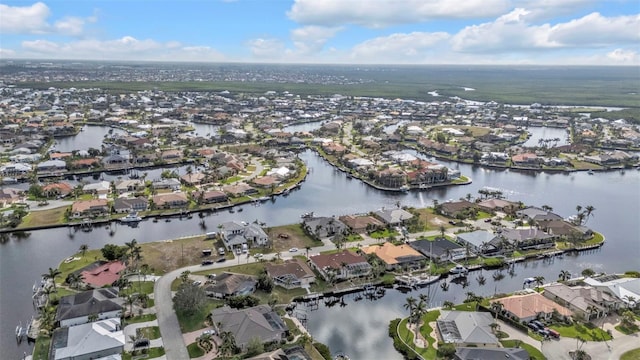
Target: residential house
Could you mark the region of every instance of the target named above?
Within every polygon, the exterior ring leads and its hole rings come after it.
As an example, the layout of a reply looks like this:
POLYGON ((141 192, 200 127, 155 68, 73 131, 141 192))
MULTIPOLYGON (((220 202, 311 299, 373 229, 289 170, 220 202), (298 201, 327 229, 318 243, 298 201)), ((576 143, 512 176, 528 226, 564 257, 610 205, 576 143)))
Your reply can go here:
POLYGON ((109 262, 100 261, 92 264, 84 268, 80 271, 83 279, 83 283, 94 288, 100 288, 107 285, 111 285, 120 278, 121 272, 127 268, 124 262, 118 260, 109 262))
POLYGON ((200 172, 196 172, 190 174, 188 173, 180 177, 180 180, 187 185, 192 186, 194 186, 202 184, 205 178, 206 177, 204 173, 200 172))
POLYGON ((179 179, 173 178, 164 178, 166 179, 154 180, 152 183, 152 187, 157 190, 162 189, 168 189, 173 191, 177 191, 181 188, 181 184, 179 179))
POLYGON ((54 197, 65 197, 73 192, 73 187, 67 183, 63 182, 59 182, 61 183, 56 183, 48 184, 42 187, 42 192, 44 196, 49 198, 54 197))
POLYGON ((222 331, 227 331, 232 333, 236 344, 240 349, 246 349, 248 345, 252 340, 257 339, 262 343, 278 343, 286 338, 289 334, 289 330, 284 322, 276 312, 266 305, 259 305, 254 307, 242 309, 233 309, 227 306, 215 309, 211 313, 212 322, 218 333, 222 331))
POLYGON ((314 273, 306 262, 296 258, 285 260, 283 264, 265 263, 265 269, 268 275, 273 279, 275 284, 283 287, 289 289, 300 287, 309 287, 311 283, 315 282, 316 278, 314 273))
POLYGON ((220 232, 222 240, 226 248, 231 251, 238 251, 242 249, 243 245, 260 246, 266 246, 269 244, 269 240, 268 236, 260 226, 259 224, 253 223, 243 223, 236 221, 231 221, 220 224, 220 232))
POLYGON ((161 152, 160 156, 163 160, 168 161, 176 161, 182 158, 183 153, 181 150, 175 149, 169 149, 171 150, 166 150, 162 152, 161 152))
POLYGON ((76 169, 88 169, 100 167, 99 166, 101 162, 100 159, 96 158, 87 158, 85 159, 77 159, 70 162, 70 167, 76 169))
POLYGON ((111 287, 109 288, 101 288, 61 297, 57 308, 55 320, 59 323, 60 327, 71 326, 88 323, 89 321, 89 316, 95 315, 100 320, 114 318, 121 318, 123 299, 119 297, 119 292, 117 288, 111 287))
POLYGON ((490 326, 494 321, 490 313, 469 311, 455 311, 441 310, 441 314, 436 322, 438 339, 445 343, 449 343, 463 347, 472 346, 480 348, 485 347, 490 347, 495 348, 500 347, 500 342, 494 334, 490 326))
POLYGON ((466 347, 457 347, 454 355, 453 360, 476 360, 480 359, 485 360, 502 360, 506 359, 513 360, 531 360, 529 353, 524 348, 488 348, 466 347))
POLYGON ((491 304, 498 302, 502 304, 502 312, 511 318, 526 322, 540 318, 549 319, 551 318, 555 310, 560 316, 569 317, 572 315, 572 311, 564 307, 536 292, 531 291, 524 294, 519 294, 492 300, 491 304))
POLYGON ((125 179, 115 183, 115 187, 117 194, 121 194, 129 192, 143 191, 145 188, 145 184, 143 180, 137 179, 125 179))
POLYGON ((385 265, 387 270, 391 270, 406 267, 413 267, 417 268, 421 266, 426 258, 426 257, 412 247, 406 244, 399 245, 395 245, 389 242, 386 242, 381 245, 372 245, 362 249, 365 254, 375 254, 385 265))
POLYGON ((0 167, 0 174, 4 177, 21 178, 27 176, 32 170, 32 166, 28 164, 20 163, 8 163, 10 164, 5 164, 0 167))
POLYGON ((426 240, 418 240, 410 242, 409 245, 430 259, 435 262, 457 261, 466 258, 466 249, 458 244, 444 238, 438 238, 432 241, 426 240))
POLYGON ((500 236, 485 230, 478 230, 473 232, 463 233, 458 233, 456 239, 457 242, 466 248, 468 246, 471 252, 475 254, 490 255, 495 255, 501 253, 500 240, 500 236))
POLYGON ((347 231, 347 226, 338 219, 331 217, 305 217, 302 221, 302 225, 305 230, 310 234, 318 238, 325 238, 333 236, 337 234, 345 234, 347 231))
POLYGON ((500 234, 501 237, 510 243, 515 245, 518 249, 523 250, 538 249, 536 250, 552 248, 555 247, 555 241, 560 237, 549 234, 537 228, 519 228, 517 229, 504 229, 500 234))
POLYGON ((490 212, 490 213, 498 211, 509 213, 519 208, 519 204, 518 203, 505 200, 492 198, 493 199, 488 199, 481 201, 475 204, 481 209, 486 212, 490 212))
POLYGON ((17 189, 13 188, 0 188, 0 207, 4 207, 14 203, 22 201, 23 197, 22 195, 22 190, 17 189))
POLYGON ((234 197, 239 197, 249 195, 257 194, 258 190, 245 183, 238 183, 236 184, 223 186, 223 191, 224 191, 234 197))
POLYGON ((182 192, 175 192, 169 193, 159 194, 152 196, 152 200, 156 208, 166 209, 173 208, 184 208, 188 206, 189 200, 186 193, 182 192))
POLYGON ((594 235, 592 230, 584 226, 577 226, 566 221, 562 220, 552 220, 550 221, 539 222, 539 226, 541 229, 549 234, 561 237, 567 239, 569 239, 573 237, 577 237, 578 239, 585 240, 590 238, 594 235))
POLYGON ((531 220, 540 225, 540 222, 558 220, 562 220, 562 217, 556 214, 546 210, 539 208, 531 206, 532 207, 527 207, 523 209, 516 211, 516 216, 520 218, 525 222, 531 220))
POLYGON ((247 295, 251 294, 256 290, 257 280, 255 277, 247 275, 224 272, 216 277, 211 284, 207 284, 204 288, 205 293, 209 296, 221 299, 232 296, 247 295))
POLYGON ((615 275, 609 275, 593 278, 586 278, 584 281, 587 285, 592 286, 621 300, 627 307, 636 308, 640 303, 640 278, 622 278, 615 275))
POLYGON ((407 181, 407 174, 403 170, 395 168, 384 169, 386 170, 375 171, 374 175, 376 182, 382 186, 394 189, 398 189, 405 185, 407 181))
POLYGON ((454 201, 442 203, 438 205, 437 210, 442 214, 446 216, 455 218, 459 216, 464 214, 464 213, 477 208, 477 204, 464 200, 454 201))
POLYGON ((125 213, 145 211, 148 209, 149 202, 148 202, 147 198, 141 197, 134 198, 116 198, 113 203, 113 209, 115 213, 125 213))
POLYGON ((107 199, 93 199, 91 200, 82 200, 76 201, 72 204, 71 213, 71 218, 95 217, 104 216, 108 215, 110 211, 107 199))
POLYGON ((510 158, 514 166, 528 167, 539 167, 542 160, 536 154, 532 153, 524 153, 520 154, 514 155, 510 158))
POLYGON ((383 222, 372 216, 368 215, 343 215, 338 218, 341 222, 345 224, 353 233, 364 233, 371 232, 384 227, 385 225, 383 222))
POLYGON ((105 168, 110 169, 123 168, 129 166, 129 157, 118 154, 111 154, 113 155, 106 156, 102 159, 102 163, 105 168))
POLYGON ((365 257, 352 252, 348 250, 344 250, 336 253, 312 255, 309 259, 310 266, 318 271, 326 281, 331 276, 330 273, 334 275, 336 280, 346 280, 346 279, 368 275, 371 271, 371 266, 367 261, 365 257))
POLYGON ((38 173, 52 173, 61 172, 66 170, 66 162, 62 160, 49 160, 38 163, 36 166, 38 173))
POLYGON ((210 204, 228 201, 228 196, 224 192, 216 190, 210 190, 206 191, 202 190, 200 191, 196 191, 192 193, 193 198, 197 200, 200 204, 210 204))
POLYGON ((52 360, 77 360, 100 359, 119 359, 124 350, 126 339, 119 318, 111 318, 103 320, 69 327, 58 328, 54 331, 51 342, 52 347, 50 351, 52 360))
POLYGON ((612 310, 620 307, 622 302, 613 296, 609 294, 590 286, 577 286, 571 287, 560 283, 545 286, 542 295, 566 307, 571 310, 577 315, 589 321, 593 318, 597 318, 605 316, 612 310))
POLYGON ((251 180, 251 181, 256 187, 263 188, 267 188, 275 187, 279 185, 281 181, 277 178, 273 176, 267 175, 265 176, 257 177, 251 180))
POLYGON ((106 197, 111 190, 111 184, 107 181, 99 181, 101 182, 87 184, 82 187, 83 193, 90 194, 100 197, 106 197))
POLYGON ((396 208, 388 209, 383 208, 374 212, 374 216, 375 216, 381 220, 387 225, 392 226, 400 225, 404 223, 404 221, 409 220, 415 216, 409 212, 405 210, 400 208, 396 208))

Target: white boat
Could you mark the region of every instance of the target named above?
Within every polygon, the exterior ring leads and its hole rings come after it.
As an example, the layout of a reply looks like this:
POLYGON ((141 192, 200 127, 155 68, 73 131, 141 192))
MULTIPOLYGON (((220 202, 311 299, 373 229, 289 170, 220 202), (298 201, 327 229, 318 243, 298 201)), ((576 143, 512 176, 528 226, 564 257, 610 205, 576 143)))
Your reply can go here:
POLYGON ((588 174, 591 175, 595 174, 594 173, 593 170, 589 169, 591 170, 588 170, 588 174))
POLYGON ((450 269, 450 273, 455 275, 466 274, 468 273, 468 269, 463 266, 458 264, 454 268, 450 269))
POLYGON ((130 213, 126 216, 120 219, 120 222, 124 223, 128 223, 137 222, 141 221, 143 219, 135 212, 131 212, 133 213, 130 213))
POLYGON ((342 353, 338 353, 335 357, 334 360, 350 360, 350 359, 346 354, 342 353))
POLYGON ((415 286, 425 286, 436 282, 440 280, 440 276, 432 275, 422 275, 418 277, 416 277, 415 286))
POLYGON ((529 284, 535 282, 535 278, 531 277, 524 279, 524 284, 529 284))

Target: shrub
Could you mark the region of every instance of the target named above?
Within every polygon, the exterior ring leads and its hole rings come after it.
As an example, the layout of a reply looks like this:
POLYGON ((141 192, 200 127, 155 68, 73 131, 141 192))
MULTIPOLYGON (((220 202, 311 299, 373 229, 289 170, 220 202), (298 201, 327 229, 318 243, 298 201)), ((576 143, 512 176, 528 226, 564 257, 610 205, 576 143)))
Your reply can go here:
POLYGON ((331 353, 328 346, 324 344, 319 342, 316 342, 312 344, 316 349, 322 356, 325 360, 332 360, 331 353))

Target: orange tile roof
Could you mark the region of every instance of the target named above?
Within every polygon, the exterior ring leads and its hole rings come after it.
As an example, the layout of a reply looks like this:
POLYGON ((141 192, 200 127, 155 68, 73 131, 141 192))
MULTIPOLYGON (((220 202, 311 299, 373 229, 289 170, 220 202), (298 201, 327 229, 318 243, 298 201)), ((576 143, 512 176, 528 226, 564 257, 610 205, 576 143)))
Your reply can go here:
POLYGON ((372 245, 362 249, 364 253, 370 254, 374 254, 387 264, 392 265, 397 264, 399 261, 396 259, 403 257, 424 257, 423 255, 414 249, 407 245, 395 245, 391 243, 387 242, 380 246, 372 245))
POLYGON ((530 293, 532 294, 520 295, 514 295, 509 297, 501 298, 490 303, 499 302, 504 305, 504 309, 519 318, 522 319, 534 317, 539 313, 550 314, 555 308, 562 316, 571 316, 572 312, 568 309, 537 293, 530 293))

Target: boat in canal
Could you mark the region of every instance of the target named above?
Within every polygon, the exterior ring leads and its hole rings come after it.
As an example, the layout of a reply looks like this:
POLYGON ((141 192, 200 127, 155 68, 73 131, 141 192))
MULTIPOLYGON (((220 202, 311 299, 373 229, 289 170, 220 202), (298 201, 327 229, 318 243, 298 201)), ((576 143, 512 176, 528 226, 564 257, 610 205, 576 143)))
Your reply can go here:
POLYGON ((131 212, 126 216, 120 219, 120 222, 125 223, 131 223, 140 222, 142 219, 138 214, 137 212, 131 212))
POLYGON ((468 273, 468 269, 467 268, 463 266, 458 264, 454 268, 450 269, 449 273, 453 275, 465 275, 468 273))

